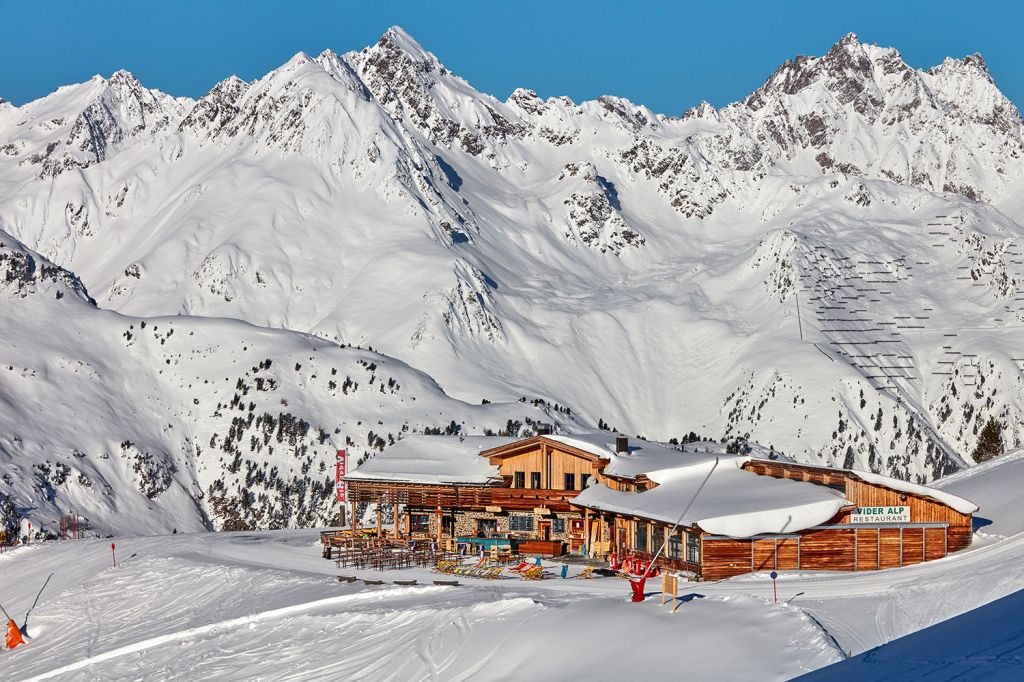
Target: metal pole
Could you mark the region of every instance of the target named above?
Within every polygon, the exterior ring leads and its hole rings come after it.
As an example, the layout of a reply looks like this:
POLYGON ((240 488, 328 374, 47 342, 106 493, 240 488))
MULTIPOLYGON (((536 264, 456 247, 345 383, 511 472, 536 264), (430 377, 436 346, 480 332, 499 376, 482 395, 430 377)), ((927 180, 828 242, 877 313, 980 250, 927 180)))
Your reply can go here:
POLYGON ((673 535, 678 528, 686 514, 690 509, 712 474, 717 467, 720 461, 717 456, 713 465, 708 473, 679 517, 677 521, 664 541, 653 559, 649 562, 641 579, 645 580, 654 564, 666 548, 668 543, 668 539, 673 535))

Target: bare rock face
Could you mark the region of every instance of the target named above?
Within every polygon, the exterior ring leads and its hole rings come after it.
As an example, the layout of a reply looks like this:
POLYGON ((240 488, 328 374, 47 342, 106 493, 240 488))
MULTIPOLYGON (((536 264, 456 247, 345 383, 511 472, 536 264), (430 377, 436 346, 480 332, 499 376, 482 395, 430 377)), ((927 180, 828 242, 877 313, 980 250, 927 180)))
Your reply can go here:
POLYGON ((615 186, 599 174, 593 164, 586 162, 567 163, 558 177, 558 182, 574 190, 562 201, 567 209, 565 235, 567 240, 598 250, 603 253, 609 252, 618 255, 625 249, 642 247, 645 242, 645 238, 629 225, 621 213, 621 206, 615 186))

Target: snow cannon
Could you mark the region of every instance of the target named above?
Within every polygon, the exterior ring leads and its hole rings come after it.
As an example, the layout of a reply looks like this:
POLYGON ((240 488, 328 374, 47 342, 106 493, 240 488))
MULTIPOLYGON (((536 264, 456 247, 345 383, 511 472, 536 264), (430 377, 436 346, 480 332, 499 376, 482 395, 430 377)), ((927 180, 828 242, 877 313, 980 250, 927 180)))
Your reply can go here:
POLYGON ((645 576, 634 580, 630 579, 631 595, 631 602, 640 602, 644 601, 645 597, 644 593, 646 580, 645 576))

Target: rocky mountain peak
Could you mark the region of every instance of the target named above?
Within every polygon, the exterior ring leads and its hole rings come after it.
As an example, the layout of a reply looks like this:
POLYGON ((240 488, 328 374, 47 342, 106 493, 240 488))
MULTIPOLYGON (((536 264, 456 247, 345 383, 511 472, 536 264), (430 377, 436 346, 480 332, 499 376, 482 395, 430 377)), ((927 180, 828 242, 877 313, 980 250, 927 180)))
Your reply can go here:
POLYGON ((696 119, 697 120, 714 120, 717 116, 717 111, 711 104, 706 101, 702 101, 697 105, 692 107, 683 113, 682 118, 684 120, 696 119))
POLYGON ((989 84, 995 86, 994 80, 981 53, 974 53, 961 59, 947 57, 942 63, 929 69, 928 74, 934 76, 950 76, 980 79, 989 84))
POLYGON ((107 81, 110 85, 134 88, 142 88, 143 86, 133 73, 123 69, 119 69, 113 73, 107 81))
POLYGON ((403 29, 397 25, 389 28, 378 41, 377 46, 384 48, 400 51, 415 61, 435 64, 439 63, 435 56, 426 50, 409 34, 403 29))

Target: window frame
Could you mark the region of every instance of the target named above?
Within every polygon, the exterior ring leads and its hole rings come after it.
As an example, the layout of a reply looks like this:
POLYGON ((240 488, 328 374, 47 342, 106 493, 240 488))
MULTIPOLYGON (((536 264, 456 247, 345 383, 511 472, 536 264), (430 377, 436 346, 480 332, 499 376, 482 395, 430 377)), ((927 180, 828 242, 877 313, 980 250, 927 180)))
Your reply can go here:
POLYGON ((525 471, 514 471, 513 474, 513 488, 526 489, 526 482, 525 471))
POLYGON ((569 490, 573 491, 577 490, 576 485, 576 474, 572 472, 565 472, 563 475, 563 485, 565 490, 569 490))
POLYGON ((565 517, 556 517, 551 520, 551 530, 552 534, 558 533, 563 534, 566 532, 566 521, 565 517))
POLYGON ((509 516, 509 532, 534 532, 536 526, 534 516, 525 514, 513 514, 509 516))
POLYGON ((684 555, 685 538, 684 540, 685 533, 681 532, 675 532, 669 538, 668 545, 666 549, 666 555, 671 559, 682 560, 684 555))
POLYGON ((695 533, 686 532, 686 544, 685 548, 686 554, 686 562, 694 564, 700 564, 700 537, 695 533))
POLYGON ((666 530, 663 526, 656 524, 652 524, 650 531, 650 536, 649 540, 650 546, 650 553, 657 553, 660 549, 665 540, 666 530))
POLYGON ((541 489, 542 483, 541 472, 535 471, 530 471, 530 489, 541 489))
POLYGON ((649 542, 648 524, 646 523, 635 522, 634 529, 633 547, 636 551, 648 553, 647 547, 649 542), (643 538, 644 543, 641 547, 639 540, 643 538))

